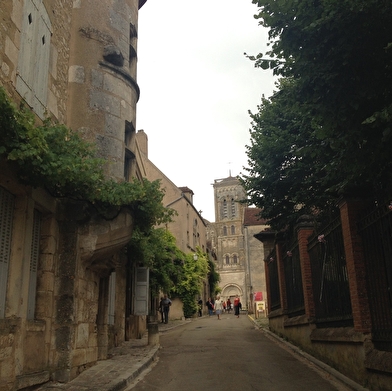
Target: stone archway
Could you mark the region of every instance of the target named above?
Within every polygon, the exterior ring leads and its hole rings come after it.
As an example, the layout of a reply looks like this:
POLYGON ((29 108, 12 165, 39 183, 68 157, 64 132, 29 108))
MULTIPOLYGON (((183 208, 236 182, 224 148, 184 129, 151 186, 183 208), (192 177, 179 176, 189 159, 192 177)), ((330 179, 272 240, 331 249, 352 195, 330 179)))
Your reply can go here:
POLYGON ((233 302, 233 298, 237 295, 242 299, 243 292, 240 286, 236 284, 230 283, 223 287, 221 293, 221 297, 223 300, 227 300, 229 297, 233 302))

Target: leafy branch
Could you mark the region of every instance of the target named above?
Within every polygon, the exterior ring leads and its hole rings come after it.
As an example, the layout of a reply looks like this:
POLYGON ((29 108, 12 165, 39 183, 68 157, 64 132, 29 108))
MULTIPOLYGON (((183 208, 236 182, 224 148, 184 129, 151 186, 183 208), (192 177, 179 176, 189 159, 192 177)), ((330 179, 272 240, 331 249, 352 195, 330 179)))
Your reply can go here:
POLYGON ((0 156, 16 165, 19 179, 24 184, 45 189, 55 197, 63 197, 87 202, 95 206, 98 211, 104 216, 110 211, 112 217, 124 207, 129 208, 135 217, 135 222, 143 229, 148 229, 153 225, 170 221, 174 211, 166 208, 162 205, 163 193, 160 189, 159 181, 150 182, 147 180, 117 183, 113 180, 106 180, 104 173, 105 160, 97 158, 95 146, 82 139, 79 134, 60 124, 54 124, 48 119, 41 125, 36 125, 34 114, 26 108, 22 107, 18 109, 9 99, 4 89, 0 87, 0 156))

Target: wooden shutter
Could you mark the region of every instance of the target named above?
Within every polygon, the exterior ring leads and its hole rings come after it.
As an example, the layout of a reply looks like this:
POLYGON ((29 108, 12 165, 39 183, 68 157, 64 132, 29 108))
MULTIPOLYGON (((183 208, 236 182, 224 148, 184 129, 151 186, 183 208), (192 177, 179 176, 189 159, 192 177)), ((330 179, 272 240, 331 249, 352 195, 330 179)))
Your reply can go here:
POLYGON ((0 188, 0 318, 5 318, 5 309, 8 275, 8 271, 10 259, 12 229, 14 205, 14 196, 10 193, 1 187, 0 188))
POLYGON ((149 288, 149 268, 145 267, 137 267, 135 275, 135 307, 134 305, 135 311, 134 315, 148 315, 148 300, 149 294, 148 296, 149 288))
POLYGON ((42 2, 38 0, 27 0, 24 4, 20 47, 17 72, 16 89, 27 102, 42 119, 45 115, 45 108, 47 100, 48 77, 49 67, 51 27, 49 18, 45 8, 42 2))
POLYGON ((39 256, 40 252, 39 248, 41 232, 41 214, 38 210, 34 210, 33 224, 31 244, 30 266, 29 283, 28 300, 27 315, 27 319, 34 319, 35 312, 36 294, 37 276, 39 256))

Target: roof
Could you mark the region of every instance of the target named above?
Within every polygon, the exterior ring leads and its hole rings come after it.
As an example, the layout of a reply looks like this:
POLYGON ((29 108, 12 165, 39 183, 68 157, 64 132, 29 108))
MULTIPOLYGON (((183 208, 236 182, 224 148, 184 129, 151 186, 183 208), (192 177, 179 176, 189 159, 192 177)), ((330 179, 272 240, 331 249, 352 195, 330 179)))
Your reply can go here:
POLYGON ((190 194, 194 195, 194 193, 191 189, 186 186, 184 187, 177 187, 184 193, 192 193, 190 194))
POLYGON ((246 207, 244 211, 244 225, 247 226, 267 225, 266 219, 260 217, 261 210, 260 208, 250 207, 246 207))

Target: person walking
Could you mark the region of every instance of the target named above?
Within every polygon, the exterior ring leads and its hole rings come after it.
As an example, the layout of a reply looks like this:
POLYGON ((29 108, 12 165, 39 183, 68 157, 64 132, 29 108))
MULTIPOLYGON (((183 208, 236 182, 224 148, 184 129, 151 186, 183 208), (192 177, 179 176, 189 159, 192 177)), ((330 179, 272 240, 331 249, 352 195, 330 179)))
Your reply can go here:
POLYGON ((210 297, 206 303, 206 305, 208 309, 209 316, 213 315, 214 305, 214 303, 210 297))
POLYGON ((234 300, 234 313, 237 317, 238 318, 239 318, 240 310, 241 306, 242 307, 239 296, 237 294, 234 300))
POLYGON ((232 304, 230 298, 228 298, 226 303, 226 307, 229 314, 231 309, 232 304))
POLYGON ((162 302, 163 310, 164 319, 164 323, 168 324, 168 319, 170 307, 172 303, 172 301, 168 298, 167 294, 165 294, 162 302))
POLYGON ((223 304, 222 300, 221 300, 219 295, 218 295, 215 300, 214 305, 215 312, 217 316, 218 320, 222 319, 220 317, 220 316, 222 312, 223 308, 223 304))

